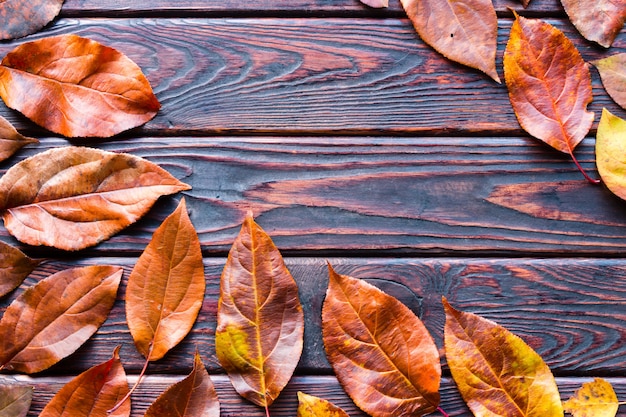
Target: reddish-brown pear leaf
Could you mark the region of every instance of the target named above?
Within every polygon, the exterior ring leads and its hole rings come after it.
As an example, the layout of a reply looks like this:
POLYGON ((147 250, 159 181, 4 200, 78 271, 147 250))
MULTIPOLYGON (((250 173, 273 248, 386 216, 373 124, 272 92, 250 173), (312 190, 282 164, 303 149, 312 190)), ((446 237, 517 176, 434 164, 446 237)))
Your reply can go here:
POLYGON ((11 381, 2 380, 0 383, 0 416, 5 417, 26 417, 31 406, 33 391, 33 387, 22 383, 11 381))
POLYGON ((606 90, 613 100, 624 109, 626 109, 626 53, 621 53, 609 57, 592 62, 598 70, 604 86, 606 90))
POLYGON ((121 267, 111 266, 89 266, 65 270, 51 275, 25 291, 10 304, 0 322, 0 368, 19 372, 32 373, 44 370, 71 354, 93 335, 106 319, 113 305, 123 271, 121 267))
POLYGON ((615 417, 619 407, 619 403, 615 392, 611 384, 607 381, 601 378, 595 378, 593 381, 584 383, 580 389, 569 399, 563 404, 565 411, 571 414, 575 417, 615 417))
POLYGON ((425 42, 447 58, 483 72, 499 83, 500 81, 496 68, 497 32, 497 17, 492 0, 401 0, 403 7, 420 37, 425 42))
POLYGON ((0 39, 12 39, 29 35, 34 33, 41 29, 55 18, 61 10, 63 4, 63 0, 2 0, 0 3, 0 39))
POLYGON ((0 66, 0 96, 8 107, 17 110, 42 127, 68 137, 109 137, 129 129, 142 125, 154 117, 159 109, 160 105, 147 79, 138 66, 121 52, 88 39, 73 35, 62 35, 25 43, 19 46, 5 56, 0 66))
POLYGON ((37 143, 38 139, 27 137, 22 135, 4 118, 0 116, 0 161, 7 159, 24 146, 33 143, 37 143))
POLYGON ((582 36, 589 40, 597 43, 606 48, 610 47, 623 26, 626 18, 626 0, 560 0, 570 20, 578 30, 582 36))
POLYGON ((147 410, 144 417, 220 417, 220 405, 218 399, 217 393, 202 361, 198 353, 196 351, 194 362, 194 366, 192 372, 185 378, 167 389, 147 410))
POLYGON ((297 411, 297 417, 350 417, 344 410, 328 401, 302 392, 298 392, 299 405, 297 411))
POLYGON ((40 261, 32 259, 27 256, 20 250, 4 242, 0 242, 0 297, 5 295, 17 288, 30 273, 36 268, 40 261))
POLYGON ((322 311, 322 333, 327 356, 340 383, 356 405, 371 416, 419 416, 434 412, 440 402, 439 389, 441 370, 438 350, 431 336, 419 318, 405 305, 365 281, 336 273, 329 264, 329 285, 322 311))
POLYGON ((63 147, 49 150, 27 159, 10 168, 0 180, 0 207, 7 230, 19 240, 30 245, 45 245, 67 250, 77 250, 92 246, 108 238, 137 220, 146 213, 160 196, 171 194, 190 188, 153 163, 141 158, 128 154, 108 152, 84 147, 63 147))
POLYGON ((129 417, 131 409, 130 402, 126 402, 114 412, 109 414, 107 410, 125 396, 129 389, 125 373, 119 357, 119 347, 115 349, 111 359, 87 370, 74 378, 60 389, 42 411, 38 417, 129 417))
POLYGON ((285 265, 282 256, 270 238, 251 217, 247 217, 230 250, 221 278, 217 318, 216 341, 216 354, 221 364, 228 373, 234 387, 240 395, 256 404, 268 408, 277 397, 290 379, 302 353, 304 324, 303 311, 299 299, 297 285, 285 265))
POLYGON ((476 417, 494 417, 498 416, 517 417, 563 417, 563 411, 557 386, 551 371, 539 355, 520 338, 497 324, 474 314, 461 312, 452 308, 444 297, 443 302, 446 315, 444 338, 447 361, 454 379, 464 400, 476 417))

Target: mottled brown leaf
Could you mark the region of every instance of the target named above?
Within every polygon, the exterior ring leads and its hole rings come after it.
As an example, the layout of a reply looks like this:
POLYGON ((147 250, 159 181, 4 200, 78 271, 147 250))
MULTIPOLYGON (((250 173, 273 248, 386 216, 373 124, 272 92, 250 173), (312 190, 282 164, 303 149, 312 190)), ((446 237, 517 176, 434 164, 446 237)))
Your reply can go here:
POLYGON ((22 135, 4 118, 0 116, 0 161, 3 161, 11 156, 24 146, 28 144, 37 143, 38 139, 27 137, 22 135))
POLYGON ((55 18, 61 10, 64 0, 2 0, 0 3, 0 39, 12 39, 29 35, 34 33, 41 29, 55 18))
POLYGON ((0 381, 0 416, 5 417, 26 417, 30 408, 32 400, 33 390, 32 386, 14 381, 10 381, 5 378, 0 381))
POLYGON ((615 102, 623 108, 626 109, 626 53, 620 53, 609 57, 592 62, 598 70, 605 88, 608 93, 615 102))
POLYGON ((566 412, 571 414, 575 417, 612 417, 616 416, 619 406, 618 400, 612 385, 607 381, 601 378, 596 378, 591 382, 584 383, 580 389, 569 399, 563 405, 566 412))
POLYGON ((121 267, 111 266, 88 266, 65 270, 51 275, 25 291, 10 304, 0 321, 0 367, 3 369, 27 373, 34 373, 44 370, 71 354, 90 338, 105 321, 113 305, 123 271, 121 267))
POLYGON ((259 406, 268 407, 277 397, 290 379, 302 354, 304 322, 303 313, 299 298, 297 285, 285 265, 282 257, 270 237, 248 216, 230 250, 221 278, 216 335, 216 354, 221 364, 228 373, 232 384, 239 394, 259 406))
POLYGON ((8 107, 17 110, 42 127, 68 137, 109 137, 129 129, 142 125, 154 117, 159 109, 160 105, 147 79, 138 66, 121 52, 88 39, 73 35, 62 35, 25 43, 17 47, 5 56, 0 66, 0 96, 8 107))
POLYGON ((4 242, 0 242, 0 297, 5 295, 17 288, 30 273, 36 268, 40 261, 32 259, 27 256, 20 250, 4 242))
POLYGON ((606 48, 610 47, 623 26, 626 18, 626 0, 561 0, 562 5, 571 21, 584 38, 595 42, 606 48))
POLYGON ((136 221, 148 211, 159 197, 191 188, 156 165, 144 159, 128 154, 107 152, 95 149, 80 147, 63 147, 49 150, 27 159, 10 168, 0 180, 0 206, 6 227, 10 233, 22 242, 32 245, 45 245, 67 250, 79 250, 99 243, 136 221))
POLYGON ((329 284, 322 310, 322 333, 327 356, 340 383, 356 405, 371 416, 420 416, 433 412, 440 402, 439 389, 441 370, 438 350, 431 336, 419 318, 402 303, 365 281, 336 273, 329 264, 329 284))
POLYGON ((345 411, 328 401, 302 392, 298 392, 299 405, 297 411, 297 417, 350 417, 345 411))
POLYGON ((610 191, 622 199, 626 200, 626 121, 612 114, 604 108, 598 128, 596 139, 596 163, 598 171, 603 182, 610 191))

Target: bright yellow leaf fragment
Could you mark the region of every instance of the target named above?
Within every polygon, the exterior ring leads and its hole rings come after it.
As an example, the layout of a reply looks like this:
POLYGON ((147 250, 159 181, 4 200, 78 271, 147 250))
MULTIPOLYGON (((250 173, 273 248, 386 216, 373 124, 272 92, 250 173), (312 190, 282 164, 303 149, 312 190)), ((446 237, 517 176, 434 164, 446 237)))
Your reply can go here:
POLYGON ((590 382, 584 383, 580 389, 567 401, 563 404, 565 412, 572 414, 575 417, 612 417, 616 416, 619 405, 615 392, 611 384, 607 381, 601 378, 597 378, 590 382))

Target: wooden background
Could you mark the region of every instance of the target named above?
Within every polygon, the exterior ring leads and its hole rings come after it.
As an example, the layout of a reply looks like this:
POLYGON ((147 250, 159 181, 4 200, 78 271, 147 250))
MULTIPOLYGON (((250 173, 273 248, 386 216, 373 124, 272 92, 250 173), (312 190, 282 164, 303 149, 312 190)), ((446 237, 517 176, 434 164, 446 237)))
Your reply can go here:
MULTIPOLYGON (((31 256, 48 258, 16 292, 0 301, 2 311, 25 288, 52 273, 78 264, 121 264, 126 270, 113 312, 97 334, 75 354, 45 372, 33 376, 5 375, 35 384, 36 390, 29 417, 37 415, 61 385, 82 371, 109 358, 115 346, 122 345, 121 359, 132 384, 142 365, 124 319, 125 280, 154 231, 184 194, 205 255, 207 291, 201 314, 189 337, 162 360, 149 365, 149 375, 133 398, 133 416, 140 416, 161 391, 190 372, 197 346, 218 390, 223 416, 264 416, 264 411, 238 397, 215 359, 214 339, 219 278, 229 248, 249 210, 282 251, 299 287, 306 318, 305 349, 296 375, 270 411, 273 416, 295 416, 298 390, 331 400, 354 417, 364 415, 341 390, 326 359, 320 332, 320 312, 327 283, 327 260, 339 272, 368 280, 404 302, 421 317, 441 348, 444 319, 440 296, 446 296, 453 306, 495 320, 523 338, 544 358, 555 374, 563 399, 592 377, 603 377, 612 382, 621 401, 626 398, 626 204, 603 187, 587 184, 570 159, 523 133, 510 106, 506 88, 479 72, 448 61, 421 41, 396 0, 385 10, 370 9, 355 0, 176 1, 66 0, 60 17, 41 32, 21 40, 0 42, 0 57, 25 41, 69 32, 88 37, 120 50, 142 67, 163 106, 161 112, 146 125, 108 140, 67 140, 47 133, 0 103, 0 115, 10 120, 22 133, 37 136, 42 143, 30 146, 0 166, 2 173, 14 163, 52 147, 82 145, 135 154, 157 163, 194 188, 179 195, 162 198, 142 220, 98 247, 74 253, 22 246, 1 228, 0 239, 20 247, 31 256)), ((514 0, 494 0, 499 20, 497 71, 503 79, 502 56, 512 21, 511 7, 526 17, 543 18, 565 32, 588 61, 626 51, 625 29, 608 51, 584 40, 568 21, 558 0, 533 0, 526 11, 514 0)), ((583 166, 595 177, 594 135, 603 106, 624 119, 626 115, 606 94, 596 69, 592 67, 595 127, 575 152, 583 166)), ((471 416, 449 376, 443 355, 442 407, 452 416, 471 416)))

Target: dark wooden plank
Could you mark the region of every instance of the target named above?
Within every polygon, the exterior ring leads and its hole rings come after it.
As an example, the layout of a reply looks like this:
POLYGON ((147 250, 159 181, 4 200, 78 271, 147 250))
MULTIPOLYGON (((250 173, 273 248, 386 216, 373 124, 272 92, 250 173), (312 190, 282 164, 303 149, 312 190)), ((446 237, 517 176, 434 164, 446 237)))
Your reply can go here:
MULTIPOLYGON (((31 39, 64 33, 72 33, 89 37, 118 49, 137 62, 147 74, 163 107, 155 119, 134 133, 139 135, 220 134, 232 133, 323 134, 482 134, 514 135, 523 134, 512 110, 505 85, 498 84, 479 72, 450 62, 420 41, 407 19, 284 19, 180 19, 60 20, 48 30, 27 39, 31 39)), ((626 51, 626 31, 622 31, 611 50, 598 48, 583 40, 566 20, 551 20, 576 43, 585 59, 590 60, 626 51)), ((590 108, 599 116, 604 106, 616 114, 626 117, 606 93, 594 68, 593 81, 595 99, 590 108)), ((501 54, 508 38, 511 19, 500 19, 498 68, 502 77, 501 54)), ((35 125, 1 105, 0 114, 16 124, 19 129, 32 129, 35 125)), ((0 44, 1 57, 24 40, 0 44)))

